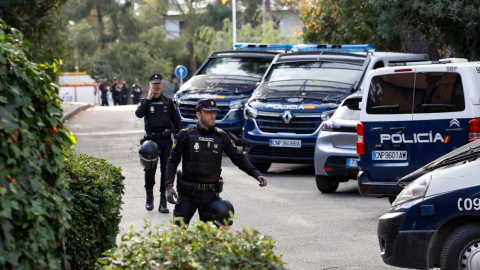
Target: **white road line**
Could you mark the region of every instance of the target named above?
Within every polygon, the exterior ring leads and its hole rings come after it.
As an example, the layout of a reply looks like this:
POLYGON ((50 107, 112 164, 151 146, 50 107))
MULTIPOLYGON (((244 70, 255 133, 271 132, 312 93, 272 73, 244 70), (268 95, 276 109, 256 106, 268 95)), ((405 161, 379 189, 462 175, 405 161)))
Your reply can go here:
POLYGON ((79 133, 73 133, 75 137, 76 136, 93 136, 97 135, 100 136, 105 135, 109 135, 128 134, 132 134, 145 133, 145 130, 130 130, 128 131, 119 131, 101 132, 97 132, 79 133))

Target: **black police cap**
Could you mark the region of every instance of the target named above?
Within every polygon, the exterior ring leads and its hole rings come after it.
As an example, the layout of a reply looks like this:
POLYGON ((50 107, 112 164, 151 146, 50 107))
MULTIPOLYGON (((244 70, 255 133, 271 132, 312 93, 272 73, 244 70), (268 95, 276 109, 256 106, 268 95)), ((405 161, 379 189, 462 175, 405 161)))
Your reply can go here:
POLYGON ((161 83, 162 81, 162 76, 159 74, 155 74, 151 75, 149 79, 151 83, 161 83))
POLYGON ((213 99, 202 99, 197 102, 196 109, 202 109, 206 111, 214 111, 212 110, 221 111, 217 108, 216 104, 216 101, 213 99))
POLYGON ((113 80, 117 80, 117 77, 113 77, 113 80))

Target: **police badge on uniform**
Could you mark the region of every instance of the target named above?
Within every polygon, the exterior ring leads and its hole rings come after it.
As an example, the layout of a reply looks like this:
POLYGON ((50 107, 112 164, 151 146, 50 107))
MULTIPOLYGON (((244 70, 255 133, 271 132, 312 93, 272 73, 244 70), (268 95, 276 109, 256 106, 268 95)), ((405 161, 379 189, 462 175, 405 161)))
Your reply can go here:
POLYGON ((151 113, 155 112, 154 111, 154 107, 152 105, 150 108, 151 113))
POLYGON ((195 152, 196 151, 198 151, 200 147, 199 148, 199 144, 197 141, 194 145, 195 152))
POLYGON ((175 149, 177 142, 177 140, 173 140, 172 149, 175 149))
POLYGON ((218 149, 218 144, 214 144, 214 148, 217 149, 218 149))

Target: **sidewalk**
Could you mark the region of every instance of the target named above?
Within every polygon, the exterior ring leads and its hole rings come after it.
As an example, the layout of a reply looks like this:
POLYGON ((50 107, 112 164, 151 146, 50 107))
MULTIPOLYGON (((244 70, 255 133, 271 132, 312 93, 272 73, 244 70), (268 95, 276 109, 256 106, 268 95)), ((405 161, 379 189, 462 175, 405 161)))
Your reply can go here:
POLYGON ((61 107, 63 111, 63 115, 61 121, 63 123, 72 117, 76 114, 84 110, 94 106, 94 105, 89 103, 75 102, 61 102, 61 107))

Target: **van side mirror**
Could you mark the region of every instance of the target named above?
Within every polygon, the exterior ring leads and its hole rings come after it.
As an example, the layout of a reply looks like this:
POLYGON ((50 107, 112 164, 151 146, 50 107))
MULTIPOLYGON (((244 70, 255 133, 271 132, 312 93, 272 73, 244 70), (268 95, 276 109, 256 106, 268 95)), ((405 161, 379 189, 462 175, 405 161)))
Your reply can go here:
POLYGON ((363 104, 363 102, 359 102, 358 105, 358 106, 361 111, 363 104))

